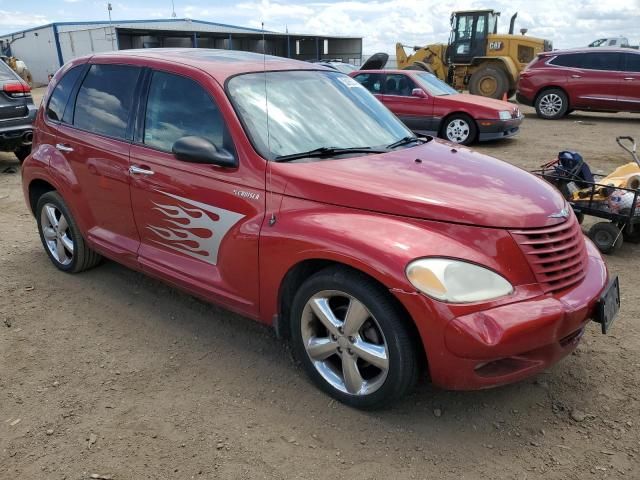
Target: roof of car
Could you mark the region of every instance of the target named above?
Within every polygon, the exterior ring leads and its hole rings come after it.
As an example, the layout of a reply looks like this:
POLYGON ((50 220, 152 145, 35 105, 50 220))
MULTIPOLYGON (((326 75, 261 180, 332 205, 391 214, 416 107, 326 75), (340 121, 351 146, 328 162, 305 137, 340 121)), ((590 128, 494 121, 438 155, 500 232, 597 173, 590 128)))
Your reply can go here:
POLYGON ((578 48, 555 50, 542 53, 548 55, 556 55, 576 53, 596 53, 613 52, 620 53, 618 52, 631 53, 640 53, 638 50, 628 48, 618 47, 580 47, 578 48))
POLYGON ((193 48, 153 48, 151 49, 134 49, 91 55, 92 60, 103 58, 126 57, 144 58, 193 66, 205 71, 222 83, 229 77, 239 73, 281 70, 329 70, 321 65, 286 58, 256 53, 232 50, 193 48))

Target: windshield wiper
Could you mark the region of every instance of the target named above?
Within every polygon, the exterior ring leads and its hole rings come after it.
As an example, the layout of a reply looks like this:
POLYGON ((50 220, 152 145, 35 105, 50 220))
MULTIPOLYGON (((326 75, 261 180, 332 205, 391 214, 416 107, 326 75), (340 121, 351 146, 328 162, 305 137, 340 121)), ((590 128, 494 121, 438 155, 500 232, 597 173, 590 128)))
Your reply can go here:
POLYGON ((425 143, 431 139, 429 137, 425 138, 414 136, 406 136, 401 139, 386 146, 387 149, 392 149, 401 146, 416 142, 420 142, 425 143))
POLYGON ((284 162, 303 158, 320 157, 327 157, 350 153, 386 153, 387 149, 374 149, 370 147, 351 147, 347 148, 335 147, 320 147, 308 151, 285 155, 276 156, 274 161, 279 162, 284 162))

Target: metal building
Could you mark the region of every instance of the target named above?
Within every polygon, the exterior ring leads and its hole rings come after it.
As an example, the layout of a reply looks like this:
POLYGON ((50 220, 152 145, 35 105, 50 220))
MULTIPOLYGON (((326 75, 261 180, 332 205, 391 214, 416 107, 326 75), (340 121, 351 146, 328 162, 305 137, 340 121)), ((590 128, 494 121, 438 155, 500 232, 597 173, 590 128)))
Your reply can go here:
POLYGON ((184 47, 216 48, 252 51, 303 60, 336 59, 359 65, 362 57, 362 37, 323 36, 273 32, 199 20, 183 19, 149 20, 70 22, 57 22, 0 36, 0 51, 5 55, 13 55, 25 61, 31 72, 35 84, 46 84, 50 75, 66 62, 78 56, 94 53, 135 48, 184 47))

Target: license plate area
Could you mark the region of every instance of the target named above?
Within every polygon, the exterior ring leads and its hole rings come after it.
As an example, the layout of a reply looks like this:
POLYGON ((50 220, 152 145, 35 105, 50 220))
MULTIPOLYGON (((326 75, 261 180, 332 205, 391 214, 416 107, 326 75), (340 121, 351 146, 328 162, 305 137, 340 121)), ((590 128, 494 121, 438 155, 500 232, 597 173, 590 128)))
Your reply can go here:
POLYGON ((601 324, 602 333, 606 334, 610 328, 618 313, 620 308, 620 300, 619 281, 617 275, 609 284, 597 302, 594 314, 594 321, 601 324))

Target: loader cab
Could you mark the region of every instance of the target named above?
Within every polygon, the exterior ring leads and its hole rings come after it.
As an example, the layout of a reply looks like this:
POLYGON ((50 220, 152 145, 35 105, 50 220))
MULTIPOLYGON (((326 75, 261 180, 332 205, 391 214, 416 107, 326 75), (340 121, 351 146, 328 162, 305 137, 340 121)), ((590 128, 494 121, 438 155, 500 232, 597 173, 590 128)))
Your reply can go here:
POLYGON ((487 36, 491 33, 497 33, 497 21, 500 13, 492 10, 480 10, 476 11, 465 11, 453 12, 451 16, 451 32, 447 54, 448 64, 470 64, 473 58, 486 55, 487 45, 487 36))

